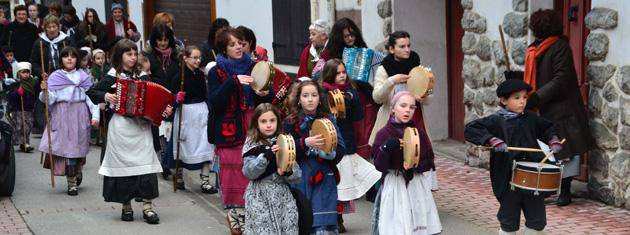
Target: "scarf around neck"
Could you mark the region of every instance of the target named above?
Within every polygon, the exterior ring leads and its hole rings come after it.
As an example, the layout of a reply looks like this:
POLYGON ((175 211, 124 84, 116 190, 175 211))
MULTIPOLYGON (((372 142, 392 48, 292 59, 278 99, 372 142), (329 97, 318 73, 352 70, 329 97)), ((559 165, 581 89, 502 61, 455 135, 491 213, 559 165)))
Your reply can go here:
POLYGON ((523 81, 532 87, 532 89, 529 94, 535 93, 537 88, 536 85, 536 62, 538 57, 545 53, 548 48, 556 42, 560 38, 557 36, 552 36, 543 40, 540 44, 531 46, 527 48, 526 52, 526 56, 524 70, 524 77, 523 81))
POLYGON ((323 82, 322 85, 326 90, 331 91, 337 89, 341 91, 343 91, 347 90, 350 85, 349 80, 346 80, 344 84, 340 84, 334 83, 332 84, 327 82, 323 82))
POLYGON ((62 89, 66 87, 73 86, 82 88, 86 90, 92 87, 93 83, 88 74, 87 74, 82 70, 71 71, 79 73, 80 80, 78 84, 75 84, 66 74, 72 72, 66 72, 60 69, 61 70, 57 70, 51 74, 48 80, 48 88, 51 90, 57 90, 62 89))
POLYGON ((26 79, 19 79, 20 86, 27 92, 33 94, 31 95, 35 95, 34 89, 37 84, 36 85, 37 81, 31 76, 30 76, 26 79))
POLYGON ((229 76, 241 75, 245 75, 249 74, 249 70, 254 63, 245 52, 240 59, 232 59, 225 56, 226 55, 222 53, 217 55, 216 63, 217 66, 229 76))
POLYGON ((172 48, 168 47, 166 49, 162 49, 158 47, 155 47, 155 49, 161 57, 161 61, 162 67, 164 70, 170 63, 172 51, 172 48))
POLYGON ((417 53, 411 50, 410 58, 403 60, 396 60, 393 54, 389 54, 382 60, 381 64, 387 72, 388 76, 392 76, 398 74, 407 74, 415 67, 420 65, 420 59, 417 53))
POLYGON ((519 116, 523 114, 524 113, 518 113, 510 111, 505 108, 500 108, 496 113, 496 115, 500 116, 507 120, 518 117, 519 116))

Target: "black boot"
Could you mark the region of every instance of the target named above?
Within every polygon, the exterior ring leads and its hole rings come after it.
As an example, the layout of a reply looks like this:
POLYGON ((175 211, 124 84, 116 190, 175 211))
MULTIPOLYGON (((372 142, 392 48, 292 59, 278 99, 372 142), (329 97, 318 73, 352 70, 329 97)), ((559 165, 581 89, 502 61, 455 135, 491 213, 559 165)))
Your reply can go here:
POLYGON ((557 200, 556 205, 559 206, 566 206, 570 204, 571 202, 571 184, 573 177, 569 177, 562 179, 561 184, 560 194, 557 200))
POLYGON ((343 214, 338 214, 337 220, 338 226, 338 232, 341 233, 346 233, 346 229, 343 223, 344 221, 342 215, 343 214))

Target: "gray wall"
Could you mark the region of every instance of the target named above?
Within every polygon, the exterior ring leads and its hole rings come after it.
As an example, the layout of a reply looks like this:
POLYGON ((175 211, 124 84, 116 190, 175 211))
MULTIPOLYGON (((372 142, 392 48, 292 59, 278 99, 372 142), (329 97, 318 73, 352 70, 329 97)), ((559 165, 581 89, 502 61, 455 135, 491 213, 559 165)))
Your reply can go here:
POLYGON ((425 122, 431 140, 448 139, 448 96, 446 70, 447 72, 446 27, 446 13, 445 2, 442 0, 393 0, 393 30, 404 30, 409 32, 411 36, 412 49, 418 53, 421 59, 422 65, 431 67, 435 77, 435 84, 433 102, 428 106, 423 107, 425 122))

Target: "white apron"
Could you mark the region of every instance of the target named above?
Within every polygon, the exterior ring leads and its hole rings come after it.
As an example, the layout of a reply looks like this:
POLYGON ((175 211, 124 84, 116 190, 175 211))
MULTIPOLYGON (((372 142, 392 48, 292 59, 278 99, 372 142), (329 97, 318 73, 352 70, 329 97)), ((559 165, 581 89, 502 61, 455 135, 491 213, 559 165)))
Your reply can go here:
POLYGON ((360 198, 363 195, 381 178, 381 172, 377 171, 374 165, 367 161, 357 154, 351 154, 349 155, 345 155, 337 165, 340 175, 340 181, 337 186, 338 192, 338 201, 349 201, 360 198))

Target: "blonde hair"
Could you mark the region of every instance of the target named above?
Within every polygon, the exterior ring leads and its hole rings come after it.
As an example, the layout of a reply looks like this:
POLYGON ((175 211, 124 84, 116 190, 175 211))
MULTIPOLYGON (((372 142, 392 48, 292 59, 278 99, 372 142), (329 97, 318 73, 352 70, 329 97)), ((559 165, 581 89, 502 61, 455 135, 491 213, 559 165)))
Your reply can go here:
POLYGON ((54 15, 50 14, 48 14, 43 20, 43 26, 45 29, 48 25, 53 23, 58 25, 59 26, 60 26, 60 22, 58 17, 54 15))
POLYGON ((155 26, 156 25, 164 24, 165 25, 170 22, 173 27, 174 25, 174 18, 172 14, 165 12, 162 12, 158 13, 154 16, 152 24, 155 26))

